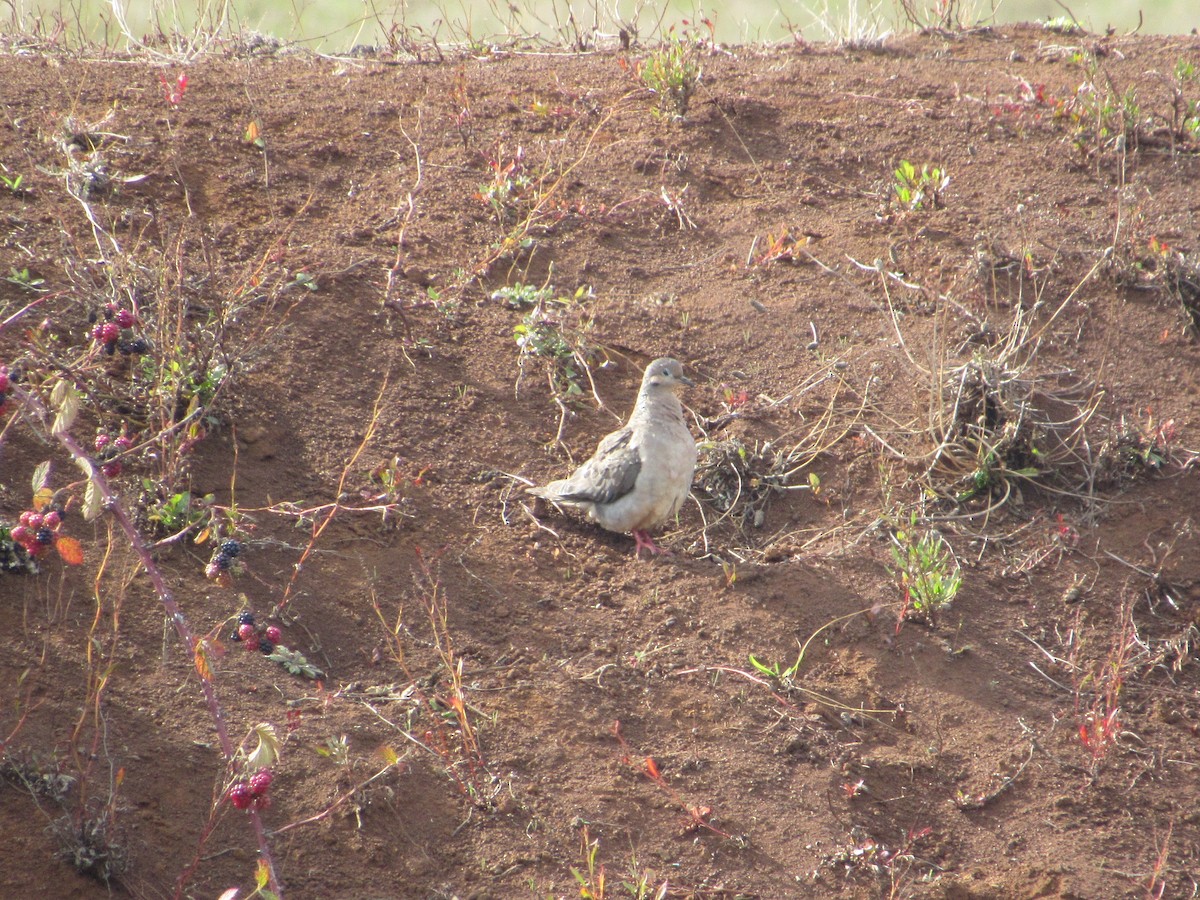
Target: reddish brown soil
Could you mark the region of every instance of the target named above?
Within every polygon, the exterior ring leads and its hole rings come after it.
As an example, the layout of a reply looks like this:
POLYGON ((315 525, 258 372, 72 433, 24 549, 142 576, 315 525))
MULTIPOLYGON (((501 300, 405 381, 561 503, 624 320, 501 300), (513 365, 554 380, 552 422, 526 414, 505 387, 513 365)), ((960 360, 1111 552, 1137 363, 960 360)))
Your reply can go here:
MULTIPOLYGON (((129 379, 120 362, 89 357, 88 316, 133 282, 147 323, 187 305, 193 322, 255 283, 271 306, 225 323, 218 340, 244 367, 213 405, 217 422, 189 456, 192 490, 243 510, 244 568, 225 586, 204 578, 212 547, 186 538, 155 553, 193 629, 222 639, 212 681, 235 742, 263 721, 288 734, 263 824, 286 897, 579 897, 585 828, 611 897, 1123 897, 1191 897, 1200 878, 1197 482, 1185 447, 1198 446, 1197 341, 1150 242, 1200 253, 1200 172, 1194 143, 1173 148, 1165 133, 1172 102, 1162 74, 1200 51, 1196 38, 1069 36, 1009 28, 965 37, 911 36, 875 52, 804 47, 705 54, 703 82, 682 122, 662 118, 617 55, 502 54, 429 63, 232 54, 193 62, 182 102, 167 102, 154 61, 12 52, 0 60, 0 162, 25 175, 27 192, 0 191, 1 270, 29 268, 52 293, 0 334, 0 359, 22 362, 36 386, 62 362, 87 395, 76 433, 141 421, 87 378, 129 379), (636 561, 631 540, 542 509, 537 527, 511 474, 539 482, 568 471, 629 408, 645 361, 666 353, 684 360, 699 384, 686 398, 698 437, 806 448, 789 483, 822 489, 775 491, 758 528, 693 503, 660 537, 674 556, 636 561), (1087 433, 1098 480, 1089 499, 1051 472, 999 502, 921 499, 926 486, 959 491, 942 471, 925 478, 934 370, 999 353, 981 326, 1003 336, 1021 311, 1033 324, 1017 367, 1025 378, 1079 377, 1104 391, 1087 433), (529 360, 518 390, 517 311, 490 295, 515 282, 593 292, 581 302, 588 340, 604 349, 592 370, 603 411, 585 393, 561 429, 542 360, 529 360), (918 508, 952 545, 963 567, 963 590, 936 622, 904 622, 884 514, 918 508), (1095 53, 1101 88, 1138 91, 1143 122, 1123 147, 1054 115, 1088 76, 1061 45, 1095 53), (227 641, 233 616, 248 605, 263 619, 286 597, 283 640, 328 672, 319 686, 227 641), (514 209, 515 223, 541 190, 528 249, 495 259, 504 232, 478 192, 520 150, 535 184, 514 209), (113 184, 88 202, 125 262, 64 189, 66 127, 98 134, 113 184), (341 509, 319 536, 279 506, 360 505, 371 468, 398 455, 402 519, 341 509), (433 644, 424 569, 437 580, 479 756, 448 715, 453 683, 433 644), (899 160, 942 165, 951 177, 940 208, 903 212, 888 197, 899 160), (1095 761, 1078 734, 1100 686, 1085 675, 1121 664, 1114 744, 1095 761), (1177 434, 1157 472, 1137 467, 1113 447, 1122 432, 1173 419, 1177 434), (783 229, 811 237, 798 262, 752 263, 783 229), (787 666, 820 628, 790 689, 754 671, 747 656, 787 666), (384 764, 387 746, 403 763, 335 806, 384 764), (351 750, 343 766, 317 751, 344 734, 351 750), (265 151, 244 139, 257 118, 265 151), (281 290, 300 271, 316 282, 281 290), (651 757, 669 790, 647 777, 651 757)), ((232 885, 251 890, 258 846, 248 816, 218 802, 215 832, 201 836, 227 775, 195 668, 107 513, 64 526, 88 554, 80 569, 47 558, 41 576, 0 575, 0 724, 7 777, 0 792, 0 894, 6 897, 215 897, 232 885), (111 800, 106 838, 128 861, 109 889, 63 862, 52 824, 98 817, 111 800), (77 778, 58 800, 46 778, 77 778)), ((33 466, 51 456, 55 489, 78 475, 44 430, 10 400, 2 446, 0 513, 10 523, 28 503, 33 466)), ((131 508, 162 465, 141 453, 115 482, 131 508)), ((32 299, 20 286, 0 281, 0 320, 32 299)))

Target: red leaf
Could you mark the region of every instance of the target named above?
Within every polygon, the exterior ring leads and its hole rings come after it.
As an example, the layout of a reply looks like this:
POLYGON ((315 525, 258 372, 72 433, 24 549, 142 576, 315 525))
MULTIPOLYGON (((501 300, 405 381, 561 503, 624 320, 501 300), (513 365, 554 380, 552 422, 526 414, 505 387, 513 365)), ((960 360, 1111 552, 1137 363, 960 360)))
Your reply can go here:
POLYGON ((61 536, 56 539, 55 544, 56 549, 63 561, 70 565, 81 565, 84 561, 84 553, 81 545, 78 541, 71 537, 61 536))
POLYGON ((213 673, 208 661, 206 641, 196 641, 194 660, 196 669, 200 677, 207 682, 211 682, 213 677, 213 673))

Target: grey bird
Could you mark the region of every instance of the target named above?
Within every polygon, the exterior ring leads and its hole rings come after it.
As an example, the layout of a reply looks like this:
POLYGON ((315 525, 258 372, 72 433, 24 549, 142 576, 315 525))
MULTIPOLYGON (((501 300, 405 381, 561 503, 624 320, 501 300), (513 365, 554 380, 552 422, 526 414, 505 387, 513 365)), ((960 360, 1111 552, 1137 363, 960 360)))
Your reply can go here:
POLYGON ((682 365, 672 358, 658 358, 647 366, 633 412, 625 426, 603 438, 593 456, 568 477, 528 491, 556 505, 579 509, 605 529, 621 533, 630 532, 635 539, 637 556, 644 547, 652 554, 665 552, 652 541, 647 530, 675 515, 690 492, 697 456, 696 444, 684 420, 679 390, 695 383, 684 374, 682 365))

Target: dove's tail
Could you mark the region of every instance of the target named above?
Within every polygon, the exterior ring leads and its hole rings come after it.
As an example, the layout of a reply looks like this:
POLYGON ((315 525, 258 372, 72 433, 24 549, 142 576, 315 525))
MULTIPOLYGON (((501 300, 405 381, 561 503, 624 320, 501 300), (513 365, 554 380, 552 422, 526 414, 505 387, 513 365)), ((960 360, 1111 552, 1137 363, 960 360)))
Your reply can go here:
POLYGON ((592 499, 581 495, 570 480, 560 480, 548 483, 544 486, 526 488, 527 493, 556 505, 570 506, 585 509, 590 507, 595 503, 592 499))

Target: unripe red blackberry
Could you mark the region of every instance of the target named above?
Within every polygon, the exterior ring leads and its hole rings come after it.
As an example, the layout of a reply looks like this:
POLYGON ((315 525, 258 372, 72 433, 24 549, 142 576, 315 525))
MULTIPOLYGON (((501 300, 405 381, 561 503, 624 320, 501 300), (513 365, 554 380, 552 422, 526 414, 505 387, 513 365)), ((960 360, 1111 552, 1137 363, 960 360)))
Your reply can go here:
POLYGON ((245 810, 250 807, 254 800, 254 796, 248 784, 244 782, 240 782, 232 787, 228 793, 229 798, 232 804, 236 809, 245 810))
POLYGON ((94 338, 97 342, 107 346, 115 343, 118 339, 120 335, 120 327, 114 322, 106 322, 95 327, 92 333, 94 338))
POLYGON ((273 779, 273 774, 268 768, 261 768, 249 780, 249 787, 252 793, 256 796, 265 794, 270 787, 273 779))

